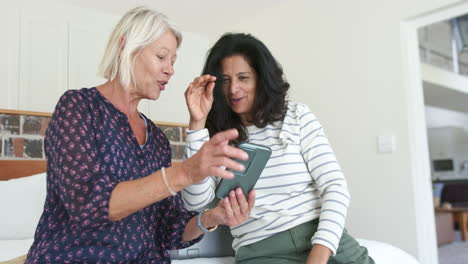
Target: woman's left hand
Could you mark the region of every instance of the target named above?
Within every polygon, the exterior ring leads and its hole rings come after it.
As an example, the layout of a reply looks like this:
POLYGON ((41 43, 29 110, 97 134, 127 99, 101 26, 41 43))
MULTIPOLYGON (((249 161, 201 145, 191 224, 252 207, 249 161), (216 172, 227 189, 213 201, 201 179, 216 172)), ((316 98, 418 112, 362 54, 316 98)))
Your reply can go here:
POLYGON ((236 190, 232 190, 225 198, 218 203, 217 207, 211 210, 214 217, 218 218, 218 223, 232 227, 240 224, 244 222, 248 217, 254 205, 255 201, 255 191, 253 190, 249 192, 247 200, 241 188, 237 188, 236 190))

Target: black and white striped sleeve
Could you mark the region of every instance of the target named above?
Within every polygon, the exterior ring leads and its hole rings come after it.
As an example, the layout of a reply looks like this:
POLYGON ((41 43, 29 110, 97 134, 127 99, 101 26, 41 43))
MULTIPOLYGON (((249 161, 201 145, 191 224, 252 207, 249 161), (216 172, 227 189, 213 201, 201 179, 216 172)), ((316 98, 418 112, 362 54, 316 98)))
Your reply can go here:
MULTIPOLYGON (((217 179, 211 176, 206 178, 201 182, 191 185, 181 191, 183 201, 186 208, 191 211, 199 210, 203 208, 207 205, 214 199, 215 195, 215 190, 217 183, 217 179)), ((203 144, 209 140, 209 134, 207 129, 203 129, 199 130, 187 130, 187 144, 185 150, 185 158, 189 158, 195 154, 201 148, 203 144)))
POLYGON ((314 114, 312 114, 306 105, 298 104, 297 115, 300 123, 301 153, 312 178, 320 192, 321 198, 321 210, 318 229, 311 240, 312 244, 320 244, 329 248, 335 256, 344 227, 350 200, 350 195, 348 191, 347 184, 339 164, 325 134, 322 126, 314 114))

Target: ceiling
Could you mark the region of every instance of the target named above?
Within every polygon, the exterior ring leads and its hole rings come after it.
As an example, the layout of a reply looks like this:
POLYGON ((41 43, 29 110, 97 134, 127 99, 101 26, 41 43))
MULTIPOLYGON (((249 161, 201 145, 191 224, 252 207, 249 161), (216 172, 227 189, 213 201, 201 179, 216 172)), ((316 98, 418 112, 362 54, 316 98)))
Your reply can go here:
POLYGON ((437 107, 455 111, 468 113, 468 94, 466 93, 445 87, 440 86, 429 82, 423 82, 424 92, 424 98, 425 104, 437 107))
POLYGON ((98 0, 62 0, 72 5, 95 10, 122 15, 127 11, 135 6, 144 5, 159 11, 167 15, 170 19, 176 23, 178 27, 184 31, 194 32, 203 35, 209 35, 213 33, 217 33, 221 30, 223 32, 232 28, 244 19, 255 17, 259 12, 282 3, 286 3, 286 0, 257 0, 253 1, 243 0, 230 1, 226 0, 205 0, 201 1, 181 0, 176 1, 180 5, 174 5, 174 0, 151 0, 98 0), (188 21, 197 21, 197 23, 191 23, 188 21))

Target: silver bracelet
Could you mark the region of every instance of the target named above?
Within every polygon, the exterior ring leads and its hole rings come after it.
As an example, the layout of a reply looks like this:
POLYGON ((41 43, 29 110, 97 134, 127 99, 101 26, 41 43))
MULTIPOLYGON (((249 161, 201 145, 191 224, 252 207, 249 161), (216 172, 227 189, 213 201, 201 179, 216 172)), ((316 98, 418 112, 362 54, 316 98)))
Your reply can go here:
POLYGON ((172 196, 175 196, 177 193, 171 189, 169 185, 166 177, 165 168, 163 167, 162 166, 161 171, 164 183, 166 186, 169 192, 172 196))
POLYGON ((201 218, 204 213, 210 209, 205 209, 204 211, 199 213, 197 217, 197 225, 204 233, 211 232, 215 231, 217 229, 218 225, 215 226, 207 229, 207 228, 204 227, 202 223, 201 218))

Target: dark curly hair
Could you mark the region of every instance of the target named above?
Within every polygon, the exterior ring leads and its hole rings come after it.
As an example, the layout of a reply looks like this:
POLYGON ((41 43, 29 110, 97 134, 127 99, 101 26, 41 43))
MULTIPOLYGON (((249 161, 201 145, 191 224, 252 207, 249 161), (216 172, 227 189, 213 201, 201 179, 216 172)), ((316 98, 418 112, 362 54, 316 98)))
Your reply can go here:
POLYGON ((248 139, 246 128, 241 122, 240 116, 231 110, 226 101, 224 96, 223 85, 222 63, 223 59, 236 55, 240 55, 248 62, 250 67, 255 71, 257 77, 255 98, 250 122, 261 129, 272 122, 284 120, 287 109, 287 92, 290 86, 284 77, 282 68, 265 45, 259 40, 250 34, 238 33, 227 33, 222 36, 209 51, 203 70, 203 74, 209 74, 217 77, 214 90, 214 101, 211 110, 208 115, 206 125, 211 136, 221 131, 231 128, 236 128, 239 132, 239 136, 237 140, 231 143, 236 145, 248 139))

